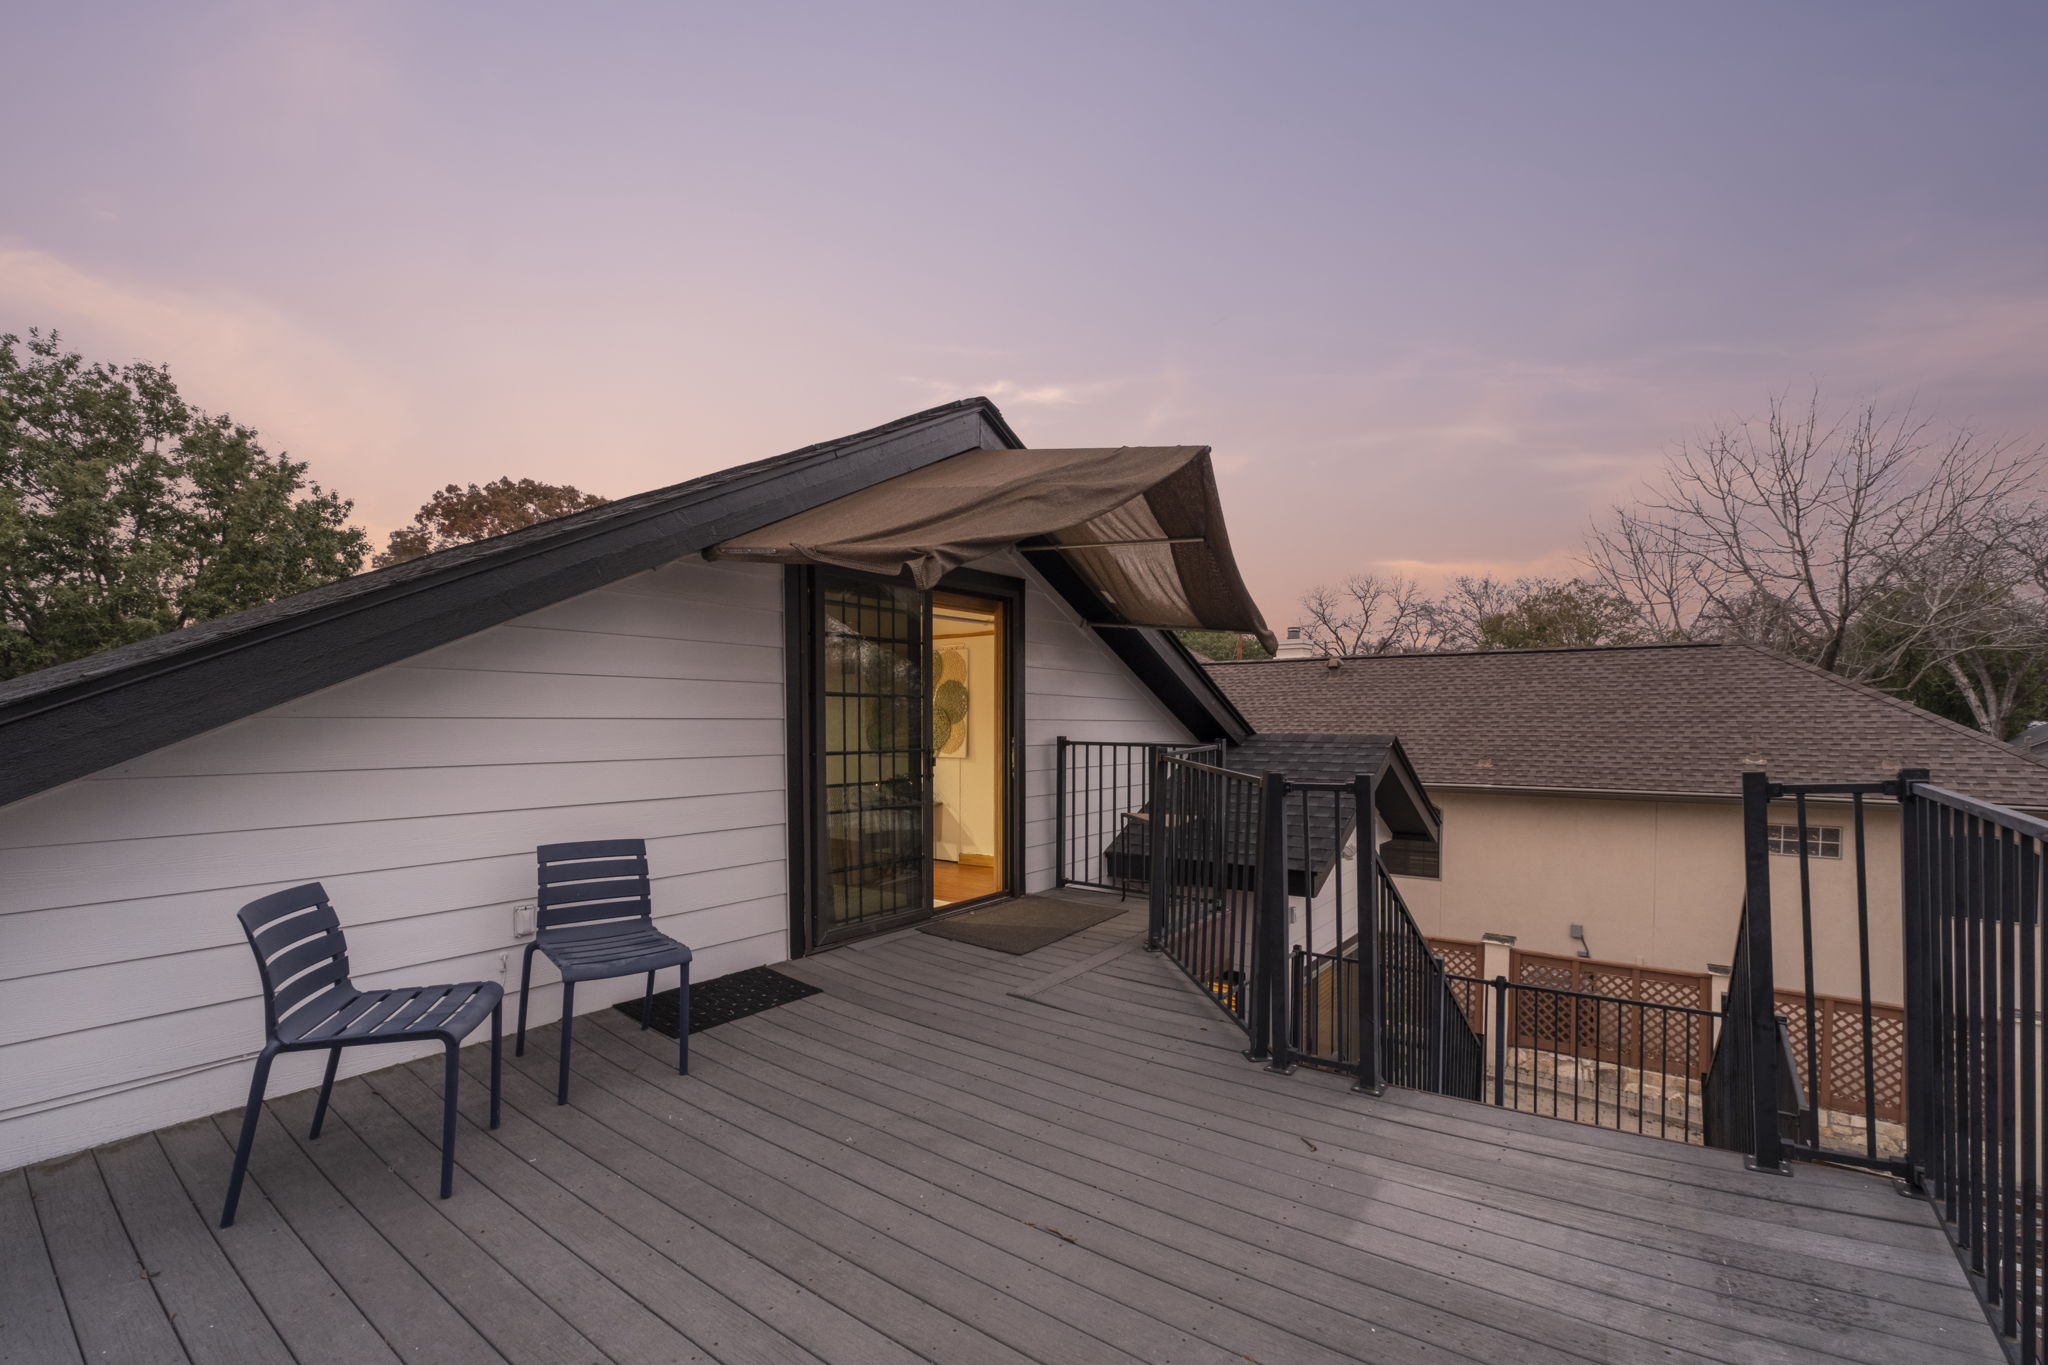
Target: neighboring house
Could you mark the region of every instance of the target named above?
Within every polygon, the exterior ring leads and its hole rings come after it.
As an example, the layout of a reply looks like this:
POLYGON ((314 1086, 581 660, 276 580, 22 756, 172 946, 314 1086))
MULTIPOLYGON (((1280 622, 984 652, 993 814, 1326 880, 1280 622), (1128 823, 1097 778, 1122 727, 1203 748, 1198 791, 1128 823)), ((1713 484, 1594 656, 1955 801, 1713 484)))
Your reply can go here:
POLYGON ((2029 724, 2023 732, 2012 741, 2014 746, 2034 757, 2048 757, 2048 722, 2036 721, 2029 724))
MULTIPOLYGON (((1744 645, 1704 645, 1386 656, 1209 664, 1209 672, 1255 730, 1398 734, 1442 812, 1441 859, 1388 857, 1423 932, 1449 940, 1511 935, 1520 949, 1699 973, 1731 962, 1743 884, 1739 789, 1743 769, 1763 766, 1776 782, 1882 780, 1909 766, 1929 768, 1935 783, 2028 811, 2048 811, 2048 767, 1999 741, 1842 678, 1744 645)), ((1809 803, 1817 989, 1824 994, 1857 995, 1855 851, 1844 804, 1809 803)), ((1898 918, 1900 858, 1896 807, 1880 800, 1869 805, 1865 855, 1873 933, 1873 995, 1881 1001, 1901 1000, 1898 918)), ((1797 985, 1802 967, 1796 856, 1772 858, 1779 984, 1797 985)), ((1773 808, 1774 852, 1795 854, 1797 813, 1789 803, 1773 808)))
MULTIPOLYGON (((659 927, 693 945, 700 980, 916 922, 946 903, 1041 889, 1053 883, 1053 740, 1235 741, 1248 729, 1170 632, 1181 627, 1267 633, 1232 561, 1205 447, 1025 451, 992 405, 976 399, 370 574, 0 685, 0 1170, 238 1105, 263 1031, 256 975, 234 911, 267 891, 319 879, 343 918, 358 979, 368 986, 486 978, 517 986, 519 909, 533 900, 536 844, 615 836, 648 840, 659 927)), ((579 991, 579 1009, 598 1009, 642 988, 632 977, 579 991)), ((273 1094, 315 1083, 316 1054, 274 1075, 273 1094)), ((403 1060, 400 1048, 348 1051, 348 1073, 403 1060)), ((535 1023, 559 1011, 556 980, 536 975, 535 1023)))

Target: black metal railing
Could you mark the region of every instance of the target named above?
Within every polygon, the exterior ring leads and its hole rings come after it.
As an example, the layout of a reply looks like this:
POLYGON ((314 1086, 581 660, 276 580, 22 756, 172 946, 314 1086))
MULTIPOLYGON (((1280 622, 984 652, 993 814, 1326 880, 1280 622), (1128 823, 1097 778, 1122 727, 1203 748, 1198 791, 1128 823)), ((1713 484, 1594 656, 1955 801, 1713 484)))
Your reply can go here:
POLYGON ((1489 1047, 1488 1098, 1496 1106, 1692 1144, 1703 1142, 1702 1079, 1712 1047, 1715 1013, 1710 1009, 1509 980, 1505 975, 1486 979, 1452 974, 1451 985, 1484 988, 1485 1011, 1479 1026, 1489 1047))
POLYGON ((1744 1154, 1754 1168, 1784 1171, 1786 1143, 1798 1139, 1806 1106, 1783 1018, 1773 1009, 1768 967, 1760 975, 1753 967, 1758 952, 1769 962, 1769 909, 1753 918, 1747 900, 1738 918, 1737 945, 1728 988, 1721 1005, 1718 1037, 1702 1085, 1704 1144, 1744 1154), (1753 942, 1761 935, 1761 950, 1753 942))
POLYGON ((1287 820, 1291 890, 1298 911, 1289 918, 1289 1052, 1291 1058, 1357 1075, 1362 1088, 1376 1090, 1391 1084, 1473 1099, 1483 1095, 1484 1050, 1448 973, 1428 944, 1375 850, 1373 779, 1361 776, 1350 783, 1290 782, 1283 807, 1287 820))
POLYGON ((1285 932, 1284 822, 1278 809, 1284 798, 1284 778, 1244 773, 1163 750, 1155 755, 1150 804, 1143 821, 1149 903, 1148 945, 1164 952, 1247 1033, 1253 1057, 1268 1058, 1274 1034, 1272 1014, 1280 1002, 1273 984, 1285 943, 1274 944, 1274 931, 1285 932))
MULTIPOLYGON (((1361 958, 1369 965, 1375 955, 1379 962, 1381 1041, 1377 1062, 1378 1082, 1475 1100, 1483 1098, 1484 1052, 1441 960, 1433 953, 1385 869, 1375 857, 1369 875, 1361 872, 1361 885, 1373 885, 1374 895, 1363 916, 1377 925, 1377 934, 1368 933, 1362 941, 1378 940, 1361 958)), ((1362 1084, 1373 1082, 1361 1072, 1362 1084)))
POLYGON ((2034 1363, 2042 1354, 2041 1300, 2043 1267, 2041 1031, 2043 872, 2048 865, 2048 822, 1932 785, 1924 770, 1900 774, 1907 979, 1907 1122, 1910 1177, 1935 1205, 2013 1359, 2034 1363))
MULTIPOLYGON (((1788 1160, 1823 1160, 1903 1176, 1909 1172, 1908 1145, 1896 1103, 1907 1067, 1899 1009, 1873 999, 1873 938, 1868 860, 1868 807, 1871 800, 1901 798, 1902 781, 1774 783, 1761 771, 1743 773, 1744 906, 1723 1015, 1724 1024, 1707 1082, 1707 1125, 1710 1144, 1744 1152, 1756 1168, 1784 1172, 1788 1160), (1834 915, 1820 934, 1814 910, 1817 860, 1849 865, 1829 875, 1853 890, 1853 925, 1834 915), (1773 942, 1774 861, 1797 894, 1799 936, 1792 946, 1773 942), (1818 975, 1824 963, 1853 989, 1849 996, 1822 995, 1818 975), (1887 1026, 1884 1040, 1878 1035, 1880 1013, 1887 1026), (1780 984, 1796 974, 1797 986, 1780 984)), ((1882 945, 1887 954, 1902 946, 1894 940, 1882 945)))
POLYGON ((1055 805, 1054 828, 1056 884, 1127 893, 1144 885, 1148 843, 1147 813, 1151 802, 1154 759, 1167 751, 1210 763, 1220 762, 1221 746, 1069 739, 1063 735, 1055 740, 1055 805))

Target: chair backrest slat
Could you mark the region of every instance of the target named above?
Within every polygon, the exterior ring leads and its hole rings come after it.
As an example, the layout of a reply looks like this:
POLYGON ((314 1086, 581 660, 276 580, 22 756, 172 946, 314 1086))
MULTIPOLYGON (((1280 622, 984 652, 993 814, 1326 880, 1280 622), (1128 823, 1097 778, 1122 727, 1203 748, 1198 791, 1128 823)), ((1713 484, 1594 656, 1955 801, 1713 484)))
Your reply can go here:
POLYGON ((339 957, 345 952, 345 942, 338 930, 327 930, 317 937, 298 944, 272 958, 266 968, 266 973, 280 994, 290 989, 294 978, 309 968, 339 957))
POLYGON ((268 960, 298 942, 338 928, 338 918, 330 908, 321 908, 275 920, 250 935, 253 944, 260 956, 268 960))
POLYGON ((332 960, 279 989, 275 996, 277 1015, 281 1025, 290 1020, 295 1024, 299 1022, 295 1017, 302 1007, 314 1008, 306 1003, 332 989, 345 987, 354 991, 347 979, 345 964, 332 960))
POLYGON ((320 883, 310 883, 269 894, 244 906, 237 914, 260 968, 267 1030, 276 1039, 280 1020, 324 991, 348 984, 348 963, 345 937, 320 883))
POLYGON ((537 851, 538 883, 537 922, 542 929, 607 920, 652 917, 651 894, 644 840, 609 840, 541 846, 537 851))

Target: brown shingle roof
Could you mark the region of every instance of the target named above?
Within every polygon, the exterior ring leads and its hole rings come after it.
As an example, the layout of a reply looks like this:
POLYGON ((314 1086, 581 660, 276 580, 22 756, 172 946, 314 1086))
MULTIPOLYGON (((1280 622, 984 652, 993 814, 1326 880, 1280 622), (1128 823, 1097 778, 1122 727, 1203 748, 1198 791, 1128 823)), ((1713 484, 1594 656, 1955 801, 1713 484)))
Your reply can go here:
POLYGON ((1737 796, 1742 769, 1761 760, 1775 781, 1879 780, 1904 767, 1928 767, 1937 783, 1985 799, 2035 810, 2048 808, 2048 766, 1994 739, 1872 689, 1747 645, 1694 645, 1389 656, 1347 659, 1334 670, 1322 658, 1211 664, 1209 673, 1257 731, 1396 734, 1430 786, 1737 796))

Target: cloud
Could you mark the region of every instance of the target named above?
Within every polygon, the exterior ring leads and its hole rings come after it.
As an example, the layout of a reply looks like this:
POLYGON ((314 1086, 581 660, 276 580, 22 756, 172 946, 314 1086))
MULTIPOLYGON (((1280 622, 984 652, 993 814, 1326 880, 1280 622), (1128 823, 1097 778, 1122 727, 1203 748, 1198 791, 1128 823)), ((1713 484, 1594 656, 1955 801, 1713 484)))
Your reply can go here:
POLYGON ((982 395, 1001 404, 1024 407, 1057 407, 1072 406, 1095 400, 1122 386, 1122 381, 1096 381, 1084 383, 1027 383, 1006 379, 998 379, 978 384, 964 384, 949 380, 914 377, 907 377, 902 381, 928 392, 934 403, 969 395, 982 395))
MULTIPOLYGON (((346 495, 386 467, 403 468, 414 421, 396 383, 361 361, 354 353, 271 306, 231 292, 178 289, 99 274, 51 252, 0 241, 0 329, 21 333, 33 326, 60 331, 67 345, 94 360, 168 362, 185 398, 210 411, 225 411, 261 433, 267 447, 310 462, 312 477, 346 495)), ((361 508, 373 525, 403 520, 398 508, 361 508)))

